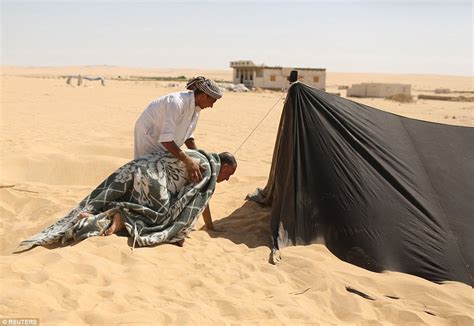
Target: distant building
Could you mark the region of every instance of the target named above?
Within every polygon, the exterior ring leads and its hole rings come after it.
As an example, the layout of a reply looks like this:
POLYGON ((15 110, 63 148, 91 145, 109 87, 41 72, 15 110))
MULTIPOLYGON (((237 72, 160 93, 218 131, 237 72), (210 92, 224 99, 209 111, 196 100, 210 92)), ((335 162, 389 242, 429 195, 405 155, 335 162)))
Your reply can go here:
POLYGON ((353 84, 347 91, 347 97, 368 97, 383 98, 395 95, 400 94, 411 96, 411 85, 407 84, 399 84, 377 83, 364 83, 360 84, 353 84))
POLYGON ((297 70, 299 80, 313 87, 325 90, 326 76, 326 69, 316 68, 301 68, 279 67, 273 67, 255 64, 251 61, 247 60, 231 61, 230 66, 233 70, 233 84, 243 84, 247 87, 252 87, 270 89, 281 89, 289 86, 289 78, 291 70, 297 70))

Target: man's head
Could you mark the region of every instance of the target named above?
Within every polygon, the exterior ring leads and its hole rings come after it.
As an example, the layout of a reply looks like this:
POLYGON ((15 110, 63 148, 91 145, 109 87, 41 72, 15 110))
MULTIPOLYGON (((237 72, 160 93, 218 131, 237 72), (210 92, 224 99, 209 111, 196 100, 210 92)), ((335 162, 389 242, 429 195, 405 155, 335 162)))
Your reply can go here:
POLYGON ((232 154, 227 152, 219 153, 219 157, 221 162, 221 167, 218 175, 217 180, 218 183, 224 181, 229 180, 230 176, 232 176, 234 173, 237 167, 237 162, 232 154))
POLYGON ((222 91, 215 82, 202 76, 201 76, 190 79, 186 85, 186 89, 194 91, 195 100, 195 104, 202 109, 212 107, 215 102, 222 97, 222 91))

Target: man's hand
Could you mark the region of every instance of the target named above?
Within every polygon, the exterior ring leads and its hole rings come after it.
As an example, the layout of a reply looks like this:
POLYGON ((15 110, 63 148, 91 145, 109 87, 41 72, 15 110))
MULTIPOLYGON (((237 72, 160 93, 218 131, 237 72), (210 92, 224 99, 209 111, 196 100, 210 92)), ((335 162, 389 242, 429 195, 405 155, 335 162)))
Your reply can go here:
POLYGON ((205 231, 209 231, 217 233, 225 232, 227 230, 221 226, 220 225, 217 229, 214 225, 212 226, 208 226, 204 225, 198 230, 205 231))
POLYGON ((185 163, 188 174, 189 179, 193 182, 196 183, 200 182, 203 178, 202 173, 205 169, 204 167, 200 165, 195 161, 193 159, 189 158, 183 163, 185 163))
POLYGON ((210 231, 218 233, 221 233, 226 231, 226 229, 221 226, 220 226, 217 228, 214 227, 216 226, 212 226, 212 228, 210 228, 206 227, 207 230, 210 231))
POLYGON ((215 225, 209 225, 211 226, 206 226, 206 228, 209 232, 210 231, 216 232, 216 230, 214 226, 215 225))
MULTIPOLYGON (((199 182, 203 179, 202 172, 206 169, 201 166, 184 152, 178 147, 174 141, 160 143, 171 153, 177 158, 185 164, 188 173, 188 177, 190 181, 195 183, 199 182)), ((194 140, 190 138, 188 141, 195 145, 194 140)))

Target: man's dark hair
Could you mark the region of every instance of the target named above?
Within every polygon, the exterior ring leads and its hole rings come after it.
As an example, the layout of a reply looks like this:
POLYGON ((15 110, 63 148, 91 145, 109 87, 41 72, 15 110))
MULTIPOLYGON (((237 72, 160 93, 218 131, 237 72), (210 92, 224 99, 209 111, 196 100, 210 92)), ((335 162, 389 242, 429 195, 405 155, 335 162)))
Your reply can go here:
POLYGON ((222 165, 226 164, 229 165, 237 167, 237 162, 235 158, 231 153, 227 152, 223 152, 218 154, 219 157, 222 165))

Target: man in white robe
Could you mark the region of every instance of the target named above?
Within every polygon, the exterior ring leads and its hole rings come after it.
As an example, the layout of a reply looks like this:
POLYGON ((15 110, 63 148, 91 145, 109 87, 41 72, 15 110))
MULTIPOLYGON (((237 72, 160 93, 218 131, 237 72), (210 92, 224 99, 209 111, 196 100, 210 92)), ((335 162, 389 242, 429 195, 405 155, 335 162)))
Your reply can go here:
POLYGON ((143 155, 158 151, 167 151, 184 163, 188 172, 189 179, 194 182, 199 182, 202 178, 202 168, 183 151, 179 148, 184 144, 190 149, 197 149, 194 139, 193 133, 196 127, 199 116, 201 110, 210 107, 212 108, 215 102, 222 97, 222 92, 215 82, 201 76, 192 79, 187 83, 186 88, 188 91, 170 94, 154 100, 145 110, 138 119, 135 125, 134 136, 134 153, 135 159, 143 155))

